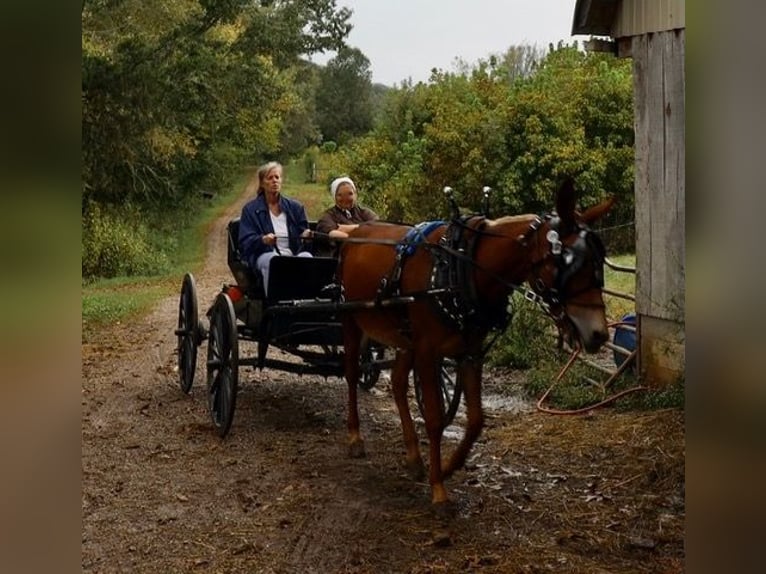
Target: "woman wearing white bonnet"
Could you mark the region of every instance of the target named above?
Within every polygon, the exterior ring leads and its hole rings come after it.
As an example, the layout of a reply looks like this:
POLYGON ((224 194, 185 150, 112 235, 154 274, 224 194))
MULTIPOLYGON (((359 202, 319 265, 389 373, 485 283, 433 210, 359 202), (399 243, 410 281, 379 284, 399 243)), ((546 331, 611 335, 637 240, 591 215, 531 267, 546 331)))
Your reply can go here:
POLYGON ((332 238, 344 238, 361 224, 370 221, 378 220, 377 214, 368 208, 362 207, 357 204, 357 192, 356 185, 350 177, 342 176, 333 180, 330 185, 330 193, 336 205, 326 210, 317 223, 316 232, 332 238))

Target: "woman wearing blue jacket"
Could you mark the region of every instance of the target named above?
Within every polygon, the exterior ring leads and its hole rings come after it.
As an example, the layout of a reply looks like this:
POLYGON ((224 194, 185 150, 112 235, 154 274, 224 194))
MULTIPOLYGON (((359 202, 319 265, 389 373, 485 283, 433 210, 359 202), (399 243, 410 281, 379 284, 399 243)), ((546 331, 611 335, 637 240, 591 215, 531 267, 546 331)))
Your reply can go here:
POLYGON ((305 207, 299 202, 281 195, 283 168, 279 162, 269 162, 258 169, 259 184, 256 197, 244 206, 241 214, 238 239, 240 254, 251 267, 260 271, 263 277, 264 289, 268 288, 269 267, 271 259, 276 256, 294 256, 311 257, 307 243, 301 240, 311 238, 305 207))

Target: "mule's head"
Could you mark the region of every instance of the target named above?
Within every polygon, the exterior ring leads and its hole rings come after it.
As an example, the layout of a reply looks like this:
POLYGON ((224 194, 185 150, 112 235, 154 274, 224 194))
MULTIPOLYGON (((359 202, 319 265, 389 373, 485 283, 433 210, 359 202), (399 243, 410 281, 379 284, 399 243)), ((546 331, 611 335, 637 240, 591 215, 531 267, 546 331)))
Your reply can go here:
POLYGON ((560 328, 588 352, 596 352, 609 337, 603 297, 605 251, 599 236, 588 227, 609 210, 614 200, 610 199, 580 214, 575 211, 575 193, 572 179, 567 179, 557 193, 556 213, 543 222, 537 232, 540 263, 534 266, 530 280, 532 287, 548 305, 551 313, 560 328))

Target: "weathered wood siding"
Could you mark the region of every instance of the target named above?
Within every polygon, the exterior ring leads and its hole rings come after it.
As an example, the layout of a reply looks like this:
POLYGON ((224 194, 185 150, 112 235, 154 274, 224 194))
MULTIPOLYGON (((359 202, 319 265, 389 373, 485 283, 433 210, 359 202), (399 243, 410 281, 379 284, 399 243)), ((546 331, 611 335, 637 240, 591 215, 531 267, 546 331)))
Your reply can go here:
POLYGON ((633 38, 636 172, 635 177, 635 206, 637 245, 637 312, 659 318, 683 322, 685 305, 685 94, 684 67, 684 30, 637 36, 633 38))
POLYGON ((685 71, 684 67, 685 30, 674 30, 632 37, 635 116, 635 210, 636 232, 636 311, 639 316, 640 370, 651 379, 657 376, 657 367, 661 366, 663 380, 668 381, 675 370, 679 378, 684 372, 685 316, 685 71))
POLYGON ((613 38, 642 35, 649 33, 685 28, 685 0, 622 0, 618 5, 610 33, 613 38))

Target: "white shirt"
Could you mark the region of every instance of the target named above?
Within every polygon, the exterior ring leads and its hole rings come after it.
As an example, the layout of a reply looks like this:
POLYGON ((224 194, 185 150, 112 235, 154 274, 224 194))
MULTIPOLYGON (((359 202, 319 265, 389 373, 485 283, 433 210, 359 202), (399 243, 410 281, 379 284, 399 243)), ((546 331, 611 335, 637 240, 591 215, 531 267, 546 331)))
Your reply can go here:
POLYGON ((270 216, 274 232, 277 238, 276 246, 280 254, 285 255, 293 255, 293 254, 289 246, 288 231, 286 215, 283 211, 279 216, 277 216, 270 212, 270 216))

